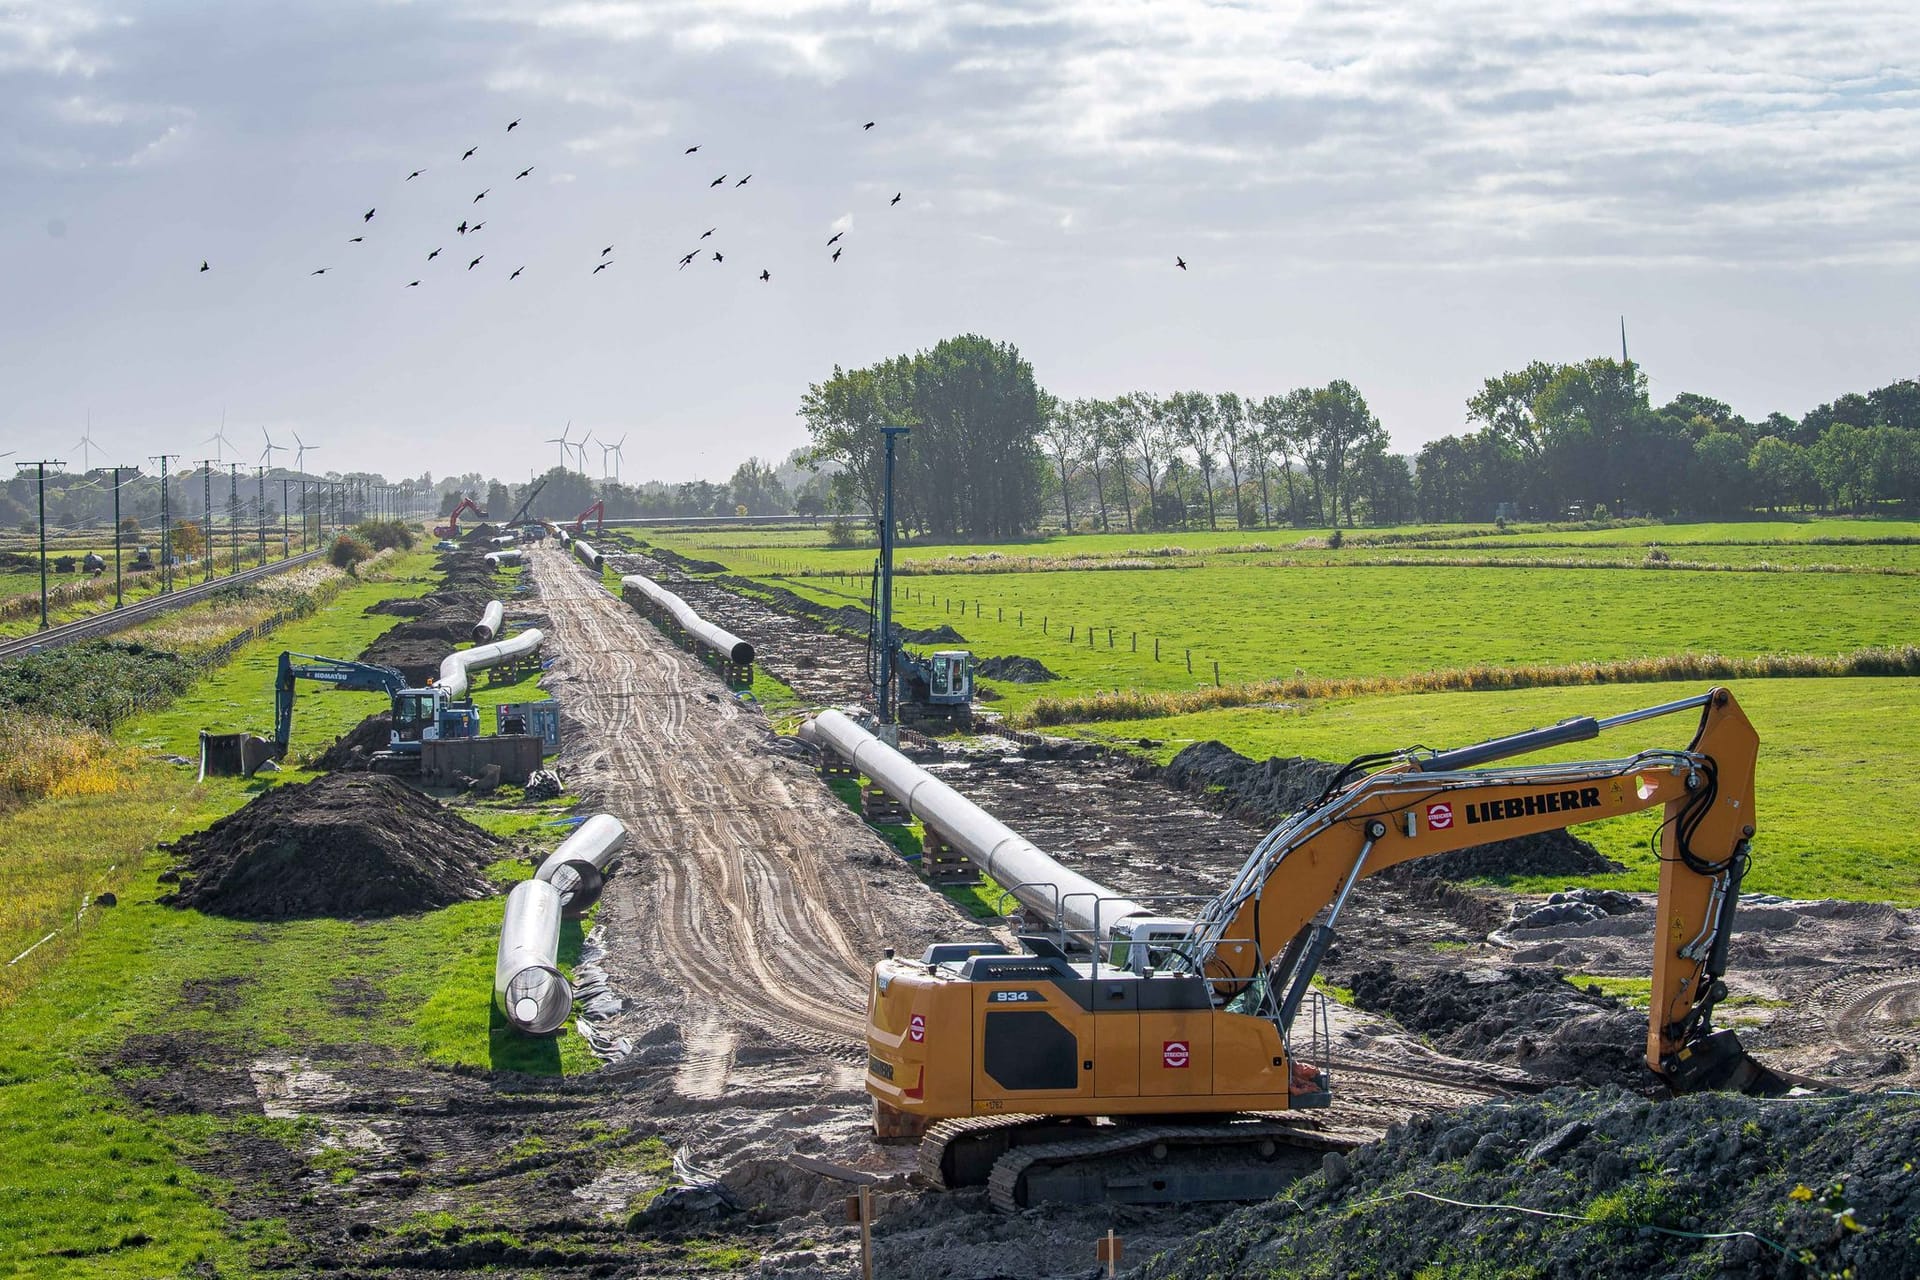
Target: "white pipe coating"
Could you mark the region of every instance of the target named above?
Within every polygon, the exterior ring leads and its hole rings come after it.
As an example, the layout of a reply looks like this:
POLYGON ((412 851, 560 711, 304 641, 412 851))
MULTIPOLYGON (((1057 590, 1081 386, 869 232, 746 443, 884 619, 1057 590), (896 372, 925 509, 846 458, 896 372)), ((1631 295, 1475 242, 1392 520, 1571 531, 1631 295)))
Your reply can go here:
POLYGON ((573 543, 573 550, 576 557, 589 567, 597 571, 602 568, 602 558, 599 552, 583 539, 576 538, 573 543))
POLYGON ((969 858, 1039 917, 1058 922, 1069 931, 1091 936, 1097 924, 1103 934, 1125 917, 1151 914, 1146 909, 1061 864, 877 738, 840 711, 824 711, 801 725, 800 737, 836 752, 969 858))
POLYGON ((483 643, 490 642, 499 634, 503 621, 503 603, 497 600, 488 603, 479 622, 472 628, 472 638, 477 642, 483 643))
POLYGON ((598 814, 586 820, 544 860, 536 873, 536 878, 553 884, 560 895, 563 908, 570 918, 578 918, 597 901, 605 881, 607 869, 626 836, 625 826, 612 815, 598 814))
POLYGON ((508 1021, 520 1031, 543 1035, 558 1030, 572 1010, 572 990, 556 965, 562 902, 558 891, 546 881, 530 880, 517 884, 508 896, 500 935, 494 983, 494 1002, 508 1021))
POLYGON ((622 585, 641 594, 673 615, 683 630, 696 637, 708 647, 736 664, 746 664, 754 661, 755 651, 751 644, 701 617, 680 597, 644 576, 631 575, 622 578, 622 585))
POLYGON ((471 672, 489 668, 537 650, 544 639, 543 634, 538 628, 531 628, 511 639, 452 653, 444 659, 440 667, 439 684, 452 700, 459 701, 468 695, 471 672))
POLYGON ((515 565, 521 563, 522 553, 519 549, 499 552, 487 553, 484 558, 496 572, 502 565, 515 565))

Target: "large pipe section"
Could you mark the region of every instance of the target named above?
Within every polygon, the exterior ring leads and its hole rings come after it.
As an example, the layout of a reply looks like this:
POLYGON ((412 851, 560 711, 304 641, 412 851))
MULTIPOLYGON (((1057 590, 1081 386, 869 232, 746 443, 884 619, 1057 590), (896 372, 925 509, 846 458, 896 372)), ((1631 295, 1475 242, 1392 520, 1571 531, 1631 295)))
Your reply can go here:
POLYGON ((472 629, 472 639, 478 643, 487 643, 493 641, 500 632, 503 622, 503 603, 497 600, 488 602, 481 618, 472 629))
POLYGON ((517 549, 497 552, 487 553, 484 557, 492 569, 496 571, 503 566, 521 564, 523 553, 517 549))
POLYGON ((583 539, 576 538, 573 543, 573 551, 576 557, 589 567, 598 572, 603 568, 603 558, 599 552, 583 539))
POLYGON ((536 651, 543 641, 543 634, 538 628, 530 628, 511 639, 450 653, 440 666, 439 685, 447 691, 449 698, 456 701, 463 700, 469 692, 471 673, 489 668, 536 651))
POLYGON ((541 880, 528 880, 515 885, 508 897, 498 945, 494 983, 494 1002, 513 1027, 532 1034, 547 1034, 560 1029, 572 1009, 572 990, 558 968, 557 958, 562 909, 560 892, 551 884, 541 880))
POLYGON ((916 817, 1004 887, 1031 912, 1084 939, 1104 935, 1123 918, 1150 914, 1147 909, 1062 865, 840 712, 827 710, 802 724, 799 736, 837 754, 903 804, 916 817))
POLYGON ((742 666, 752 663, 756 654, 752 645, 720 627, 702 618, 680 597, 642 575, 631 575, 622 578, 623 587, 639 594, 657 608, 671 615, 681 629, 730 662, 742 666))
POLYGON ((589 818, 550 855, 542 863, 535 878, 552 884, 559 893, 564 912, 570 918, 579 919, 599 899, 610 865, 626 836, 626 829, 618 819, 608 814, 600 814, 589 818))

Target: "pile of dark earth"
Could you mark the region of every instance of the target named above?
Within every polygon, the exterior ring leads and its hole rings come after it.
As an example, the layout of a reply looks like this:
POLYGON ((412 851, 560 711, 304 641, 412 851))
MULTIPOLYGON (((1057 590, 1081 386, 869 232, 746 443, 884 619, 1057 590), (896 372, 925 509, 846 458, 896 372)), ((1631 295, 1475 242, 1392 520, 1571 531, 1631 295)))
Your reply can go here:
POLYGON ((443 809, 437 802, 391 777, 339 772, 309 782, 270 787, 239 811, 164 848, 182 861, 161 877, 180 886, 161 902, 237 919, 364 918, 425 911, 491 895, 492 890, 482 871, 505 854, 504 842, 443 809))
POLYGON ((303 767, 324 771, 357 771, 366 769, 372 755, 390 747, 392 719, 390 710, 367 716, 347 733, 337 738, 327 748, 300 761, 303 767))
MULTIPOLYGON (((787 588, 732 575, 722 575, 711 580, 731 591, 762 598, 783 613, 811 619, 829 627, 864 640, 872 626, 871 613, 864 604, 828 605, 801 596, 787 588)), ((950 625, 943 623, 935 628, 917 629, 896 626, 902 639, 910 644, 966 644, 966 638, 950 625)))
POLYGON ((1920 1099, 1891 1095, 1834 1095, 1770 1101, 1713 1093, 1655 1103, 1617 1089, 1556 1091, 1419 1119, 1344 1157, 1329 1157, 1323 1169, 1272 1201, 1238 1211, 1190 1241, 1151 1260, 1136 1274, 1155 1280, 1235 1277, 1468 1275, 1578 1276, 1595 1280, 1677 1276, 1848 1276, 1858 1280, 1889 1280, 1920 1275, 1920 1184, 1912 1163, 1920 1142, 1920 1099))
POLYGON ((1042 683, 1057 680, 1059 676, 1044 666, 1039 660, 1019 655, 989 657, 977 663, 974 671, 979 678, 1018 684, 1042 683))
MULTIPOLYGON (((1258 824, 1273 824, 1319 798, 1343 765, 1304 757, 1251 760, 1216 740, 1184 747, 1164 768, 1162 777, 1173 787, 1198 794, 1231 815, 1258 824)), ((1453 880, 1525 875, 1576 876, 1615 873, 1624 869, 1583 840, 1561 830, 1493 842, 1406 863, 1384 874, 1400 878, 1441 878, 1453 880)))
POLYGON ((472 641, 472 630, 489 601, 499 596, 490 571, 479 554, 464 551, 442 555, 439 565, 443 575, 440 585, 424 596, 378 602, 365 611, 370 614, 389 614, 409 618, 380 635, 357 656, 359 661, 392 667, 400 671, 410 685, 419 686, 436 677, 446 655, 472 641))

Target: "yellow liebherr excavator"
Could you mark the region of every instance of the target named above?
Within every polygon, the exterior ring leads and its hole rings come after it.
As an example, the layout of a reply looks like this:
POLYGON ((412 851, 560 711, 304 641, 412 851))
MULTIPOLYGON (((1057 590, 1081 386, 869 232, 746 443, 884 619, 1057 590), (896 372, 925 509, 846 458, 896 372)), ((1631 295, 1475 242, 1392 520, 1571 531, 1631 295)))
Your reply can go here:
POLYGON ((1228 887, 1190 921, 1135 917, 1098 925, 1096 937, 1023 936, 1024 955, 992 943, 934 944, 919 960, 887 956, 875 966, 869 993, 867 1086, 875 1101, 875 1131, 882 1139, 921 1136, 921 1173, 938 1186, 988 1185, 994 1204, 1009 1210, 1040 1202, 1244 1200, 1272 1195, 1324 1149, 1347 1145, 1283 1112, 1330 1105, 1333 1080, 1295 1022, 1342 908, 1359 879, 1420 857, 1664 806, 1646 1063, 1675 1093, 1713 1087, 1779 1094, 1791 1083, 1748 1057, 1731 1030, 1713 1030, 1737 898, 1754 831, 1755 732, 1727 689, 1701 695, 1601 720, 1584 717, 1450 751, 1411 749, 1355 759, 1332 780, 1319 800, 1283 821, 1262 839, 1228 887), (1476 767, 1585 738, 1627 723, 1698 709, 1699 727, 1689 746, 1585 763, 1476 767))

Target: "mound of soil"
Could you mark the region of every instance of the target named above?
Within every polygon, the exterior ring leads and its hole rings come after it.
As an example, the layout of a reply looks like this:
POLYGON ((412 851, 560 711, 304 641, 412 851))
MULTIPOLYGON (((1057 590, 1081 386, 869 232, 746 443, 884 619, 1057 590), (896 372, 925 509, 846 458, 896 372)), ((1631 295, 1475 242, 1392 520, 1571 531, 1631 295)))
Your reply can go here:
POLYGON ((1920 1137, 1920 1101, 1891 1096, 1838 1096, 1785 1104, 1722 1094, 1703 1094, 1656 1103, 1616 1090, 1553 1090, 1537 1098, 1504 1100, 1449 1114, 1423 1117, 1327 1165, 1276 1201, 1243 1209, 1142 1268, 1149 1280, 1285 1276, 1455 1274, 1580 1276, 1600 1280, 1650 1276, 1848 1275, 1883 1280, 1920 1274, 1920 1237, 1910 1227, 1920 1209, 1920 1186, 1905 1168, 1920 1137), (1476 1207, 1496 1204, 1566 1214, 1591 1221, 1556 1220, 1476 1207))
POLYGON ((1061 678, 1037 660, 1029 657, 1010 655, 989 658, 977 663, 975 669, 977 675, 982 678, 1018 684, 1041 683, 1061 678))
POLYGON ((914 644, 967 644, 966 638, 951 626, 946 623, 931 629, 920 629, 899 627, 899 634, 904 641, 914 644))
POLYGON ((698 574, 721 574, 727 572, 727 565, 685 556, 667 547, 642 544, 642 548, 648 556, 663 564, 689 575, 698 574))
POLYGON ((1387 965, 1359 969, 1347 981, 1357 1005, 1390 1014, 1406 1028, 1426 1036, 1434 1045, 1458 1055, 1506 1063, 1557 1082, 1643 1087, 1652 1081, 1640 1053, 1645 1042, 1647 1015, 1611 998, 1577 989, 1554 971, 1532 968, 1499 968, 1404 975, 1387 965))
MULTIPOLYGON (((1162 776, 1169 785, 1204 796, 1230 814, 1255 823, 1273 824, 1319 798, 1342 765, 1304 757, 1272 758, 1257 763, 1215 740, 1184 747, 1164 768, 1162 776)), ((1521 875, 1579 876, 1617 872, 1624 868, 1600 854, 1591 844, 1562 830, 1492 842, 1404 864, 1383 874, 1398 879, 1440 878, 1459 879, 1521 875)))
POLYGON ((500 855, 505 843, 444 810, 437 802, 391 777, 339 772, 305 783, 273 787, 230 816, 165 848, 183 860, 166 875, 181 885, 161 902, 238 919, 271 920, 319 917, 360 918, 419 912, 487 896, 493 891, 480 872, 500 855))
POLYGON ((380 601, 368 606, 364 611, 367 615, 387 615, 405 617, 418 617, 431 611, 433 607, 432 603, 424 598, 402 597, 380 601))
POLYGON ((382 712, 367 717, 346 734, 339 737, 328 747, 303 761, 305 767, 324 771, 365 770, 372 754, 387 749, 390 744, 392 721, 391 712, 382 712))

